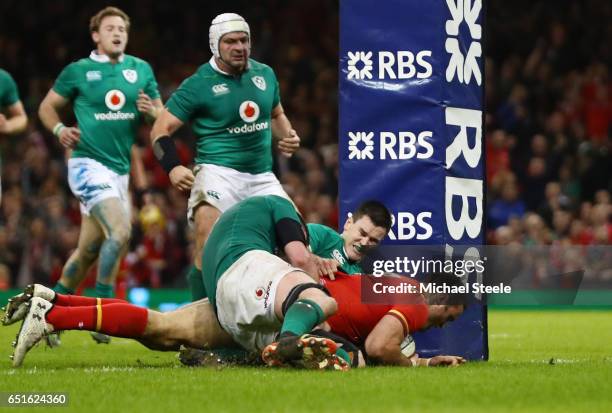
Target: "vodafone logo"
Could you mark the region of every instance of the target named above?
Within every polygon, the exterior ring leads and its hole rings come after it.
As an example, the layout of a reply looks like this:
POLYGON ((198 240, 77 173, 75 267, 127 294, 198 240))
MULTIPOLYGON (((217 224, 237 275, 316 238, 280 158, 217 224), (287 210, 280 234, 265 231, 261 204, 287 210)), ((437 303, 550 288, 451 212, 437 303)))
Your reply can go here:
POLYGON ((260 111, 259 106, 254 102, 249 100, 242 103, 239 108, 239 114, 242 120, 248 123, 254 122, 259 117, 260 111))
POLYGON ((116 89, 114 89, 107 92, 105 96, 105 103, 107 107, 111 110, 116 111, 120 110, 125 105, 126 99, 124 93, 116 89))

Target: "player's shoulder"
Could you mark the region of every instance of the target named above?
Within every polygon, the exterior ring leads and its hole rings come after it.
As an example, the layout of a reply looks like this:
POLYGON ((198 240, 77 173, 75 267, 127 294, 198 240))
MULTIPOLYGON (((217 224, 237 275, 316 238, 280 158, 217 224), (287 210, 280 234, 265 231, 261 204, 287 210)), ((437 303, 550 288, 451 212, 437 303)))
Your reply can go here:
POLYGON ((86 58, 81 58, 73 61, 69 63, 64 67, 63 71, 81 71, 90 70, 95 68, 100 64, 89 57, 84 57, 86 58))
POLYGON ((193 84, 198 84, 210 82, 217 78, 217 72, 213 68, 210 62, 206 62, 198 67, 193 74, 186 78, 184 83, 193 84))
POLYGON ((126 64, 141 68, 149 68, 151 67, 149 63, 145 60, 141 58, 131 55, 125 54, 124 57, 124 61, 126 64))
POLYGON ((322 234, 340 237, 340 234, 339 234, 333 229, 327 226, 322 224, 312 223, 308 223, 307 226, 309 233, 314 234, 322 234))
POLYGON ((1 68, 0 69, 0 79, 12 79, 12 77, 9 72, 1 68))
POLYGON ((274 71, 270 66, 266 64, 253 59, 249 59, 249 71, 253 73, 269 75, 275 76, 274 71))

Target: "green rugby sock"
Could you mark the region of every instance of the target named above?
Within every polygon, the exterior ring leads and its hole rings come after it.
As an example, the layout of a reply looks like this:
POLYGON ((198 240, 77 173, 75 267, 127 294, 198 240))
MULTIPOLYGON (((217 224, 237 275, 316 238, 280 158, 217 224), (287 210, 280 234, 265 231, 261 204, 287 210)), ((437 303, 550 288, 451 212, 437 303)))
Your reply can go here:
POLYGON ((100 283, 101 282, 96 282, 95 290, 96 294, 96 297, 103 298, 110 298, 114 297, 113 285, 109 285, 100 283))
POLYGON ((203 276, 201 270, 197 269, 196 265, 192 265, 187 274, 187 279, 188 283, 191 293, 192 301, 196 301, 207 297, 206 290, 203 281, 203 276))
POLYGON ((299 336, 309 332, 317 325, 321 323, 325 318, 323 311, 319 305, 313 301, 308 299, 299 299, 292 304, 287 311, 281 329, 281 336, 285 333, 291 333, 299 336))
POLYGON ((57 293, 67 295, 72 295, 74 294, 74 290, 66 287, 64 286, 59 282, 53 287, 53 291, 54 291, 57 293))

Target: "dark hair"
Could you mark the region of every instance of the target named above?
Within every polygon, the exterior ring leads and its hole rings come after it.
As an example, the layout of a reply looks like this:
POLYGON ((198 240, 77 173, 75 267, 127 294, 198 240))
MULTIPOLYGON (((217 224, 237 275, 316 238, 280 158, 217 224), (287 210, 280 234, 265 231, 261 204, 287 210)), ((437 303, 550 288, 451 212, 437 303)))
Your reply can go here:
POLYGON ((117 16, 123 19, 125 23, 127 32, 129 32, 130 26, 130 20, 127 14, 118 8, 109 6, 101 10, 95 15, 90 19, 90 33, 99 32, 101 21, 106 17, 113 16, 117 16))
POLYGON ((356 221, 362 217, 367 216, 371 219, 372 223, 376 226, 385 228, 387 232, 391 229, 392 221, 391 214, 384 204, 375 200, 367 200, 361 204, 353 214, 353 221, 356 221))

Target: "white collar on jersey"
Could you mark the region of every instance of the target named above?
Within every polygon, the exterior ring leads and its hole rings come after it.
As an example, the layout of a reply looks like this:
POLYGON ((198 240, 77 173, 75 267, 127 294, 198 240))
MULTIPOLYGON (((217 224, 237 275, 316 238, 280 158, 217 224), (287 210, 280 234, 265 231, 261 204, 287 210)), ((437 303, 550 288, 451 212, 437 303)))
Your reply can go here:
MULTIPOLYGON (((213 55, 209 61, 209 62, 214 70, 224 75, 229 76, 233 76, 233 75, 222 70, 221 70, 217 64, 215 59, 213 55)), ((247 62, 247 70, 248 70, 250 66, 247 62)))
MULTIPOLYGON (((97 50, 93 50, 90 54, 89 58, 99 63, 106 63, 110 62, 110 58, 106 55, 102 54, 99 54, 97 50)), ((125 54, 123 54, 119 56, 118 60, 119 62, 123 62, 125 54)))

